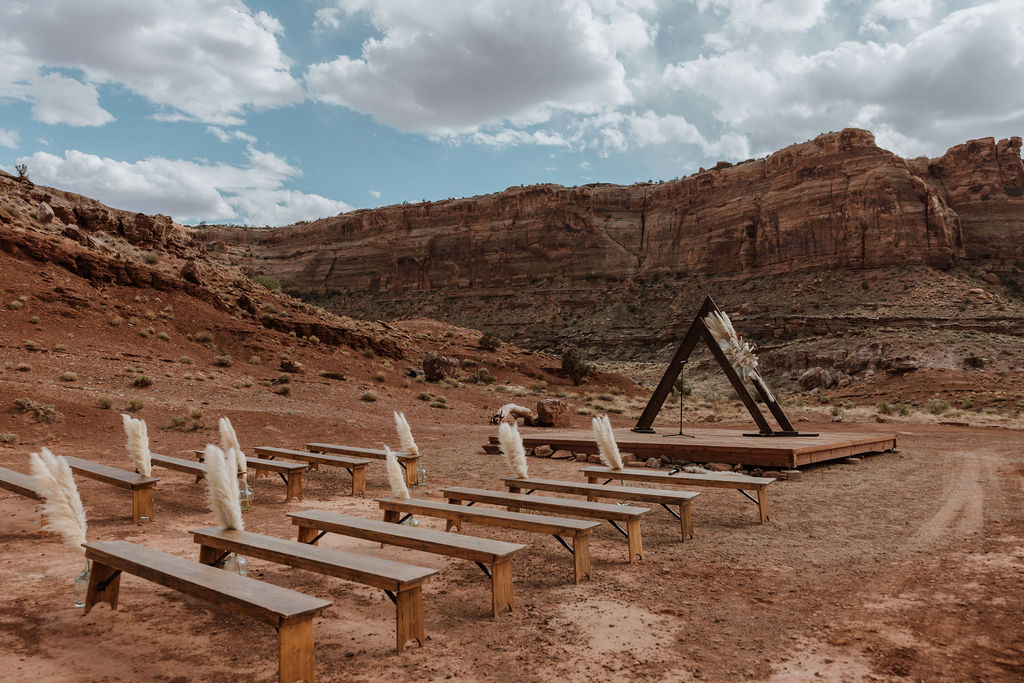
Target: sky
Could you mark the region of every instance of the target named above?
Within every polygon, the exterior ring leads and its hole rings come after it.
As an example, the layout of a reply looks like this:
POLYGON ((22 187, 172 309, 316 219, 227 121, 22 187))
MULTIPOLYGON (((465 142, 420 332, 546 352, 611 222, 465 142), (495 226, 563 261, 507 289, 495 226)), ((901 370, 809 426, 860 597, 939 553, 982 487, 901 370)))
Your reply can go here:
POLYGON ((905 157, 934 156, 971 138, 1024 135, 1024 0, 87 0, 1 0, 0 22, 0 168, 12 173, 24 163, 33 182, 85 194, 117 208, 170 215, 178 222, 276 226, 362 208, 491 193, 516 185, 619 183, 680 178, 722 160, 742 161, 849 126, 871 129, 880 145, 905 157))

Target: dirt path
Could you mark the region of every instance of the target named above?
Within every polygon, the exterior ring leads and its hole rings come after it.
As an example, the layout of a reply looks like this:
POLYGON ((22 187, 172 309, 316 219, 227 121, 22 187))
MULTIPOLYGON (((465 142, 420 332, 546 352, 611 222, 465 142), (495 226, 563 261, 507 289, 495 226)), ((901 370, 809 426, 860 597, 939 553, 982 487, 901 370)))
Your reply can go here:
MULTIPOLYGON (((621 536, 605 525, 592 541, 594 579, 577 587, 570 582, 570 556, 551 539, 474 527, 465 532, 517 541, 531 546, 514 564, 517 609, 492 620, 488 615, 489 585, 473 564, 329 535, 322 544, 441 569, 424 591, 428 642, 401 655, 392 653, 393 607, 378 591, 257 561, 251 563, 252 576, 335 601, 315 627, 319 680, 717 680, 956 680, 1012 681, 1024 676, 1024 456, 1020 431, 911 425, 901 436, 900 452, 866 458, 860 465, 833 464, 808 468, 801 482, 778 482, 772 489, 773 522, 757 525, 755 507, 731 490, 704 490, 695 506, 695 540, 679 543, 677 522, 662 510, 652 510, 644 524, 645 561, 627 565, 621 536)), ((70 605, 70 582, 79 564, 55 539, 38 539, 30 500, 0 493, 0 581, 7 597, 0 605, 0 669, 20 679, 64 681, 272 679, 275 642, 272 630, 130 577, 124 581, 121 610, 96 609, 85 618, 70 605)), ((191 558, 196 552, 185 530, 212 524, 200 490, 183 475, 164 473, 154 524, 136 528, 126 523, 126 496, 90 481, 81 485, 94 539, 126 538, 191 558)), ((367 498, 349 498, 347 474, 325 471, 309 475, 305 501, 284 505, 278 481, 256 481, 257 509, 245 517, 248 529, 289 538, 294 532, 283 513, 289 509, 320 508, 379 517, 373 498, 386 492, 382 471, 371 471, 367 498)), ((418 428, 431 478, 415 495, 434 496, 444 484, 496 486, 501 464, 465 445, 483 443, 491 429, 434 424, 418 428)), ((531 475, 577 479, 576 462, 530 459, 531 475)), ((77 453, 116 460, 84 446, 77 453)), ((421 520, 426 527, 443 528, 436 520, 421 520)), ((182 435, 181 451, 192 446, 182 435)), ((284 422, 266 428, 286 430, 284 422)))

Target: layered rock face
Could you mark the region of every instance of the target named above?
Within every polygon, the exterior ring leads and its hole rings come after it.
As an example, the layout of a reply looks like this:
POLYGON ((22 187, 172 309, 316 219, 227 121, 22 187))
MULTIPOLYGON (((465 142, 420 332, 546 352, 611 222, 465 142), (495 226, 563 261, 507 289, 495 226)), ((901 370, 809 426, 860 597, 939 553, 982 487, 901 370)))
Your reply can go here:
MULTIPOLYGON (((488 196, 352 212, 308 224, 265 230, 216 227, 196 235, 213 251, 252 272, 278 276, 286 290, 352 314, 379 317, 432 316, 482 328, 499 328, 503 336, 530 343, 559 337, 551 331, 625 307, 603 334, 605 343, 617 336, 639 340, 661 321, 663 311, 637 312, 660 304, 649 283, 673 279, 690 290, 709 277, 749 278, 803 272, 827 272, 913 266, 947 269, 964 260, 985 260, 993 269, 1010 268, 1024 257, 1024 177, 1020 138, 975 140, 951 149, 942 158, 906 160, 878 147, 869 131, 849 129, 781 150, 765 158, 732 165, 724 162, 682 180, 622 186, 600 184, 573 188, 548 185, 514 188, 488 196)), ((682 312, 704 292, 667 294, 682 312)))

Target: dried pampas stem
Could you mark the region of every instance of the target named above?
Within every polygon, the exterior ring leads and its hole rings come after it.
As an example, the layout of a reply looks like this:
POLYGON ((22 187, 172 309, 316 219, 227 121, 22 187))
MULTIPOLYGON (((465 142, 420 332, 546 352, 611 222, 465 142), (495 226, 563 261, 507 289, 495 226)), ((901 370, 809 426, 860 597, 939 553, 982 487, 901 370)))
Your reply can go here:
POLYGON ((410 426, 403 413, 397 412, 393 412, 396 430, 398 435, 401 447, 404 451, 416 456, 420 455, 417 444, 414 441, 410 426))
POLYGON ((70 467, 64 459, 56 457, 45 446, 40 453, 30 453, 31 475, 42 492, 44 501, 40 509, 45 520, 44 530, 59 533, 67 545, 84 554, 83 545, 86 541, 87 524, 84 511, 70 467))
POLYGON ((720 348, 737 374, 744 380, 756 384, 768 400, 774 401, 775 399, 757 370, 758 359, 754 351, 754 347, 742 339, 735 330, 728 315, 719 311, 713 311, 703 319, 705 324, 720 348))
POLYGON ((386 466, 392 497, 402 499, 406 499, 410 498, 409 490, 405 482, 403 471, 396 458, 393 452, 385 444, 384 448, 386 456, 386 466))
POLYGON ((151 476, 151 461, 147 425, 143 420, 134 418, 126 414, 122 414, 123 427, 127 437, 126 447, 137 472, 145 476, 151 476))
POLYGON ((220 447, 209 443, 204 450, 204 461, 207 472, 206 476, 208 500, 210 507, 221 526, 231 529, 244 530, 239 498, 239 489, 237 483, 237 472, 220 447))
POLYGON ((498 436, 500 446, 509 467, 517 478, 524 479, 528 477, 526 455, 522 439, 517 426, 506 423, 500 423, 498 436))
POLYGON ((224 417, 219 419, 219 428, 222 446, 221 447, 225 454, 233 460, 236 471, 243 475, 243 481, 246 481, 247 471, 246 457, 240 446, 238 439, 229 418, 224 417))
POLYGON ((607 415, 600 418, 593 418, 592 422, 593 430, 598 447, 600 456, 605 465, 614 470, 619 470, 623 469, 623 465, 620 453, 607 415))

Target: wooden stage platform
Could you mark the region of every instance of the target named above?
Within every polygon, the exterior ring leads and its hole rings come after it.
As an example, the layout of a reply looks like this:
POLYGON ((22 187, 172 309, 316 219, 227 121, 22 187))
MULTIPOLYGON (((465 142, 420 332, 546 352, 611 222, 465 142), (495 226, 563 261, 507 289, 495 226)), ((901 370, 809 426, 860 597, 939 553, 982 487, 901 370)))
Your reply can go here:
MULTIPOLYGON (((615 429, 615 438, 621 453, 634 453, 639 458, 667 456, 673 461, 708 462, 749 465, 765 468, 795 468, 814 463, 864 454, 891 450, 896 447, 897 438, 895 434, 869 434, 846 432, 824 432, 814 437, 745 437, 743 429, 687 427, 685 433, 692 434, 694 439, 671 434, 675 431, 663 427, 658 434, 640 434, 627 429, 615 429)), ((564 431, 526 428, 520 430, 526 449, 548 444, 553 450, 567 450, 578 453, 597 454, 598 450, 592 432, 585 430, 564 431)), ((497 437, 491 437, 491 445, 497 442, 497 437)))

